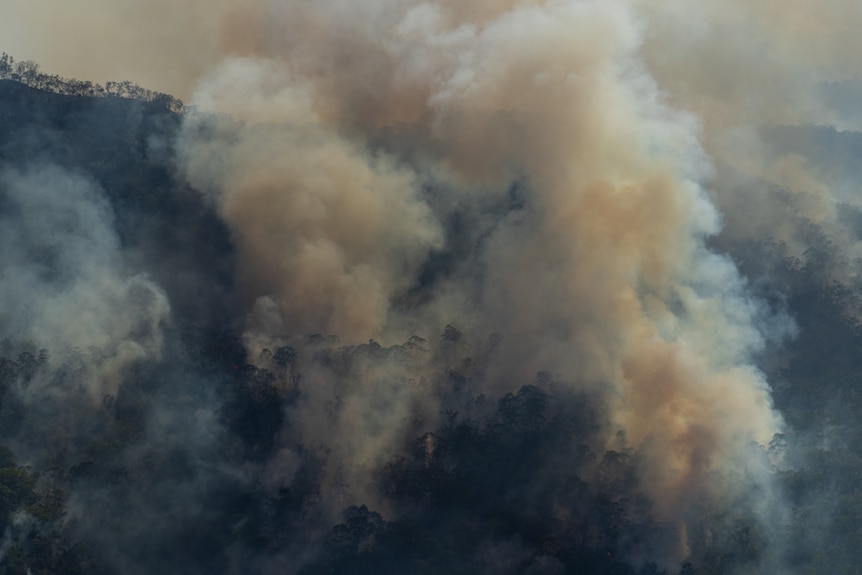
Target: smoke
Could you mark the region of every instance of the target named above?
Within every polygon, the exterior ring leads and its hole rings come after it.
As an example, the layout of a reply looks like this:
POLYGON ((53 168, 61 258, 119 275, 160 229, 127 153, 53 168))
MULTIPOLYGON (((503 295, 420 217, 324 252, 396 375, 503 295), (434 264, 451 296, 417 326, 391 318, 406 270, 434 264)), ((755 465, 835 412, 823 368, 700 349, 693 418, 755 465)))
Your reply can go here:
MULTIPOLYGON (((250 6, 240 25, 228 27, 228 48, 239 55, 208 71, 191 101, 205 111, 229 114, 232 119, 190 116, 181 137, 182 163, 194 186, 211 192, 240 249, 240 283, 247 309, 254 312, 247 339, 290 337, 317 331, 338 334, 347 344, 374 338, 387 342, 403 341, 405 325, 428 337, 450 322, 466 326, 476 342, 501 333, 499 360, 490 366, 476 389, 506 390, 546 369, 606 397, 610 438, 621 429, 629 445, 645 451, 642 487, 654 501, 657 520, 680 525, 714 471, 746 462, 740 454, 752 440, 764 445, 782 428, 781 417, 772 409, 768 386, 751 360, 776 333, 763 334, 768 313, 750 296, 731 262, 705 248, 705 239, 719 231, 719 217, 702 186, 712 172, 695 117, 670 106, 641 56, 645 22, 625 3, 567 2, 487 5, 468 10, 443 3, 384 2, 311 5, 302 3, 250 6), (461 260, 420 305, 394 310, 396 298, 416 284, 420 265, 441 249, 442 206, 481 211, 483 203, 504 204, 514 182, 521 182, 523 204, 498 215, 483 238, 456 256, 461 260)), ((332 443, 348 446, 379 403, 374 392, 353 390, 332 443)), ((392 441, 352 448, 353 468, 372 467, 394 446, 392 441)), ((410 412, 413 393, 386 390, 391 429, 410 412)), ((668 555, 681 561, 688 553, 683 534, 668 555)), ((298 421, 313 426, 323 411, 312 406, 298 421)))
POLYGON ((729 241, 756 241, 767 236, 787 247, 789 256, 807 260, 806 252, 818 251, 817 241, 810 234, 812 224, 822 230, 848 259, 825 270, 831 281, 854 284, 860 247, 858 233, 841 221, 841 203, 858 204, 853 182, 855 169, 853 161, 835 162, 841 151, 828 143, 828 136, 808 146, 793 145, 800 140, 813 139, 810 128, 817 125, 822 133, 836 130, 847 137, 861 128, 855 111, 840 102, 853 97, 862 69, 851 55, 860 42, 853 30, 860 18, 859 7, 852 2, 837 0, 814 6, 805 2, 748 4, 744 2, 712 3, 702 6, 698 18, 691 21, 684 6, 672 1, 638 4, 648 23, 643 55, 672 104, 695 113, 704 127, 702 144, 719 167, 711 179, 714 201, 727 220, 723 235, 729 241))
MULTIPOLYGON (((84 391, 94 403, 99 404, 104 396, 116 394, 122 369, 137 360, 159 356, 162 345, 162 328, 171 313, 164 292, 144 276, 125 269, 118 239, 114 231, 110 209, 97 190, 97 184, 84 177, 50 165, 33 165, 23 173, 9 167, 3 171, 0 186, 2 206, 2 281, 0 285, 0 299, 3 303, 2 338, 27 341, 63 362, 82 352, 90 357, 87 366, 94 368, 80 379, 84 391)), ((38 397, 41 393, 69 393, 74 395, 78 390, 29 389, 28 393, 38 397)))
POLYGON ((227 2, 202 2, 188 3, 181 9, 169 2, 148 3, 132 2, 119 3, 97 0, 72 6, 46 1, 32 2, 11 0, 3 5, 4 16, 0 29, 9 46, 3 49, 37 61, 51 72, 101 82, 130 79, 154 89, 183 98, 189 95, 199 75, 218 61, 221 19, 225 14, 227 2), (38 39, 34 37, 33 31, 38 31, 38 39))
POLYGON ((379 154, 375 156, 317 126, 240 126, 230 123, 216 127, 204 125, 185 132, 181 146, 188 150, 187 166, 190 183, 205 190, 215 181, 221 214, 234 230, 239 254, 239 291, 248 308, 262 313, 272 300, 287 324, 271 336, 324 332, 340 334, 353 343, 380 335, 391 299, 400 291, 405 290, 427 251, 439 243, 439 236, 428 209, 418 201, 418 185, 413 174, 398 167, 393 160, 379 154))
MULTIPOLYGON (((397 517, 399 510, 378 485, 379 470, 413 438, 442 427, 443 409, 485 417, 476 397, 508 394, 547 371, 557 384, 596 398, 601 413, 590 449, 637 452, 637 489, 650 502, 643 514, 662 528, 652 551, 664 565, 679 566, 692 552, 690 540, 702 506, 750 505, 764 526, 785 512, 762 451, 785 426, 757 360, 796 332, 780 304, 765 301, 721 248, 765 238, 785 244, 789 257, 808 258, 815 241, 810 224, 831 239, 836 254, 826 273, 836 281, 855 282, 856 269, 841 264, 860 256, 859 232, 845 225, 838 202, 851 200, 846 174, 804 146, 795 148, 780 127, 822 123, 844 130, 857 129, 857 118, 833 102, 858 79, 858 6, 851 0, 812 4, 705 2, 693 18, 690 6, 675 0, 598 2, 589 0, 456 2, 399 0, 309 2, 298 0, 138 5, 93 1, 67 18, 43 20, 46 2, 14 2, 6 9, 21 29, 40 29, 60 46, 85 36, 69 53, 0 27, 27 58, 93 79, 123 75, 186 98, 190 106, 172 148, 176 170, 224 219, 237 255, 230 321, 240 324, 248 361, 275 374, 280 394, 297 394, 275 426, 276 456, 254 469, 271 489, 292 485, 308 449, 321 456, 320 492, 332 501, 329 515, 360 502, 397 517)), ((18 221, 3 229, 2 301, 28 302, 2 316, 1 328, 62 356, 66 341, 101 357, 86 390, 93 400, 116 393, 121 370, 136 360, 159 357, 170 298, 146 276, 125 267, 108 213, 85 178, 48 168, 25 173, 6 170, 3 199, 18 221)), ((485 564, 513 562, 487 541, 485 564)), ((518 539, 511 557, 526 555, 518 539)))

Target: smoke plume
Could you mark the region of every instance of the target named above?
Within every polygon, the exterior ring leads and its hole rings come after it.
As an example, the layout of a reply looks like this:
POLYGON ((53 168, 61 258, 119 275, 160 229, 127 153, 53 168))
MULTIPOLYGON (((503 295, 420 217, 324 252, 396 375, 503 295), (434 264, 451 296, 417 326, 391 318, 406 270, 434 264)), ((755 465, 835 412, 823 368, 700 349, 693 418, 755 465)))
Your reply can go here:
MULTIPOLYGON (((496 417, 479 398, 514 395, 525 383, 590 398, 595 410, 587 447, 595 453, 633 454, 631 493, 646 502, 633 513, 654 528, 632 555, 675 571, 710 539, 698 525, 709 509, 747 508, 764 532, 788 513, 765 453, 773 438, 787 430, 760 362, 798 332, 786 309, 787 281, 727 254, 741 245, 767 239, 805 263, 826 236, 833 256, 822 271, 829 279, 855 287, 862 242, 842 217, 841 202, 852 202, 852 170, 816 154, 823 146, 787 136, 796 127, 817 123, 843 130, 858 129, 858 118, 837 103, 859 80, 859 12, 855 2, 702 2, 695 9, 679 0, 422 2, 417 0, 207 2, 138 4, 91 0, 65 18, 42 16, 55 2, 12 2, 0 12, 52 42, 39 42, 0 23, 14 50, 53 69, 100 80, 118 74, 182 96, 189 105, 169 143, 147 142, 148 155, 160 149, 171 174, 193 188, 229 229, 233 279, 213 288, 224 324, 238 331, 248 366, 283 397, 264 445, 247 438, 248 449, 271 453, 237 471, 239 485, 259 481, 273 492, 290 488, 314 462, 323 510, 313 521, 326 524, 350 505, 366 504, 391 520, 406 512, 380 483, 381 470, 423 436, 422 459, 429 468, 438 456, 437 439, 455 421, 496 417)), ((11 308, 0 317, 4 337, 24 337, 60 359, 68 342, 90 354, 83 391, 94 401, 117 394, 124 373, 138 361, 160 362, 174 300, 191 289, 164 286, 136 266, 156 267, 161 247, 128 249, 112 228, 110 209, 86 176, 40 166, 3 171, 0 301, 11 308)), ((522 560, 524 542, 487 540, 477 556, 488 565, 522 560)), ((608 462, 570 462, 560 464, 593 479, 607 472, 608 462)), ((188 442, 212 447, 199 429, 222 429, 205 413, 188 442)), ((578 514, 559 500, 553 511, 569 529, 578 514)), ((222 484, 231 473, 200 464, 207 482, 222 484)), ((556 482, 549 471, 529 489, 549 489, 556 482)), ((212 374, 196 365, 186 370, 204 382, 212 374)), ((223 399, 203 393, 206 411, 223 399)), ((263 383, 253 401, 268 402, 263 383)), ((311 536, 306 549, 325 545, 311 536)))
MULTIPOLYGON (((695 117, 670 107, 640 55, 644 26, 636 10, 621 3, 564 2, 520 4, 492 3, 469 11, 449 4, 395 3, 249 6, 241 26, 229 28, 226 42, 232 56, 208 72, 192 99, 206 111, 230 114, 232 120, 189 119, 180 145, 192 185, 212 192, 240 250, 240 279, 248 307, 275 317, 249 325, 253 338, 320 331, 338 334, 348 344, 372 338, 396 343, 405 324, 425 336, 460 321, 476 339, 501 334, 500 361, 478 385, 507 390, 507 376, 548 370, 606 397, 609 432, 624 431, 629 446, 646 450, 642 486, 655 503, 658 519, 683 525, 687 507, 705 488, 709 474, 744 459, 739 454, 752 440, 765 445, 781 427, 781 418, 772 409, 767 384, 750 360, 763 346, 762 313, 730 262, 705 248, 705 238, 719 231, 719 217, 702 186, 710 171, 695 117), (523 204, 498 216, 484 237, 457 257, 470 262, 440 281, 419 306, 393 310, 393 300, 416 283, 418 264, 440 249, 440 215, 432 206, 458 204, 480 210, 481 202, 504 202, 515 181, 523 188, 523 204)), ((366 410, 348 408, 341 418, 369 418, 366 410)), ((681 535, 675 557, 686 557, 685 537, 681 535)), ((391 408, 397 415, 409 406, 391 408)))

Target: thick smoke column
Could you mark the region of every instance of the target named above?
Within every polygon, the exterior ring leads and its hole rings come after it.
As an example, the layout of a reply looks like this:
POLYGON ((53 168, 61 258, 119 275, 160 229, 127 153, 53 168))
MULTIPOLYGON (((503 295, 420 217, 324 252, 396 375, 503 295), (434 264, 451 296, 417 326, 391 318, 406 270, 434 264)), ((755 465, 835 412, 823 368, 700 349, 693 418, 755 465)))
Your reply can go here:
MULTIPOLYGON (((862 250, 854 232, 841 228, 835 184, 800 155, 783 150, 763 126, 821 121, 851 129, 858 118, 825 104, 824 93, 840 93, 859 76, 856 2, 701 2, 695 18, 690 5, 677 0, 420 2, 415 0, 195 2, 174 8, 177 28, 162 28, 162 1, 146 7, 92 0, 89 12, 114 25, 131 18, 140 25, 115 41, 120 49, 68 64, 38 50, 14 50, 81 75, 133 73, 153 88, 178 93, 196 110, 186 113, 176 145, 176 170, 212 204, 229 227, 237 255, 234 303, 249 361, 278 369, 283 393, 302 382, 301 399, 286 413, 279 454, 260 471, 274 487, 289 484, 306 447, 328 446, 321 491, 397 513, 375 485, 375 472, 412 437, 436 427, 441 409, 458 403, 434 378, 458 358, 453 341, 475 359, 465 396, 510 393, 541 372, 601 400, 601 432, 594 448, 638 451, 638 489, 647 495, 651 519, 675 534, 656 552, 671 564, 687 557, 689 522, 698 504, 751 505, 750 494, 762 494, 755 512, 766 522, 780 512, 759 450, 784 429, 755 356, 793 332, 793 323, 756 297, 731 260, 711 246, 769 235, 801 258, 811 246, 804 221, 822 226, 851 258, 862 250), (318 348, 331 334, 373 358, 342 373, 320 359, 318 348), (377 344, 397 345, 413 336, 410 361, 373 361, 377 344), (749 194, 754 182, 785 188, 781 193, 749 194), (126 54, 148 54, 129 64, 126 54)), ((82 262, 81 285, 96 285, 110 302, 147 292, 146 316, 88 323, 88 336, 120 358, 157 355, 168 302, 148 279, 89 268, 82 262)), ((12 2, 15 19, 36 25, 49 2, 12 2)), ((57 332, 42 316, 8 320, 40 333, 57 332)), ((34 175, 12 174, 6 186, 32 186, 34 175)), ((65 19, 52 22, 53 37, 64 38, 65 19)), ((829 272, 842 280, 854 273, 834 265, 829 272)), ((122 267, 106 249, 107 268, 122 267)), ((64 259, 76 262, 73 243, 64 259)))
MULTIPOLYGON (((287 3, 251 7, 241 25, 228 27, 228 47, 238 54, 206 74, 192 101, 207 111, 229 113, 233 120, 190 118, 180 147, 193 184, 210 191, 237 237, 245 302, 254 311, 249 338, 295 336, 313 331, 338 334, 347 344, 367 340, 402 341, 404 326, 421 335, 437 334, 445 323, 461 322, 477 340, 501 333, 500 358, 481 385, 507 389, 506 376, 549 370, 605 396, 610 434, 622 429, 628 445, 645 451, 642 486, 654 502, 658 520, 683 524, 690 503, 709 489, 707 477, 728 466, 745 466, 744 450, 751 440, 764 444, 781 428, 780 416, 773 412, 766 383, 750 361, 764 343, 758 328, 761 312, 729 261, 706 250, 703 240, 719 230, 718 216, 700 185, 709 172, 694 118, 666 105, 640 54, 643 32, 637 11, 623 3, 567 2, 518 4, 492 3, 469 9, 443 3, 370 2, 321 4, 287 3), (523 205, 498 217, 482 243, 471 247, 465 265, 439 283, 420 308, 394 309, 395 298, 417 282, 418 265, 440 247, 439 206, 472 206, 505 201, 514 181, 522 189, 523 205)), ((681 560, 687 552, 683 531, 673 553, 681 560)))

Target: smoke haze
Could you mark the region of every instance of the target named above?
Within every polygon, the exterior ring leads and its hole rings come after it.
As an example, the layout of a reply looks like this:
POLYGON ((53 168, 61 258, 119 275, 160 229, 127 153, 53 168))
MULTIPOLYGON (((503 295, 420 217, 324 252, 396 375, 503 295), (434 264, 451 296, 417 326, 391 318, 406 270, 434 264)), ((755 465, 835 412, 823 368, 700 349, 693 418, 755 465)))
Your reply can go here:
MULTIPOLYGON (((710 167, 699 145, 696 118, 668 107, 638 53, 643 32, 636 11, 622 4, 564 3, 487 7, 466 12, 443 4, 300 5, 251 17, 228 37, 232 49, 253 60, 232 59, 210 72, 193 99, 246 123, 227 132, 238 147, 225 152, 211 133, 188 124, 181 146, 188 153, 193 185, 206 188, 197 173, 213 176, 230 190, 220 192, 221 211, 239 238, 241 276, 275 302, 279 316, 265 324, 336 333, 349 344, 372 337, 393 342, 389 303, 417 277, 408 262, 420 262, 435 249, 433 220, 421 211, 414 181, 423 181, 463 204, 504 200, 513 181, 523 186, 523 205, 499 218, 483 240, 464 255, 479 277, 458 270, 409 315, 437 331, 455 318, 468 318, 471 336, 504 335, 499 352, 524 377, 544 369, 601 390, 607 400, 609 425, 624 432, 632 447, 650 446, 644 487, 656 502, 662 520, 682 523, 686 501, 702 490, 706 475, 726 464, 752 440, 764 444, 781 428, 780 417, 772 411, 766 383, 749 358, 762 347, 758 303, 748 295, 730 263, 705 249, 704 238, 718 231, 718 216, 700 185, 710 167), (335 131, 335 146, 317 145, 315 135, 292 135, 310 125, 335 131), (378 157, 345 162, 340 146, 373 146, 378 157), (368 180, 400 159, 403 175, 392 182, 368 180), (305 168, 296 184, 288 162, 305 168), (268 274, 284 271, 273 279, 255 278, 261 268, 268 274), (247 138, 262 147, 243 153, 247 138), (236 159, 223 176, 217 168, 236 159), (254 179, 230 184, 248 172, 254 179), (242 100, 231 93, 241 86, 242 100)), ((492 367, 483 385, 506 385, 492 367)), ((681 540, 678 559, 688 551, 681 540)))
MULTIPOLYGON (((148 562, 146 549, 129 552, 140 533, 186 533, 208 518, 207 500, 242 506, 225 493, 257 489, 273 501, 299 498, 280 528, 307 527, 307 535, 282 537, 275 553, 236 543, 214 526, 212 540, 225 558, 219 572, 301 572, 328 550, 325 532, 343 516, 348 526, 406 520, 414 510, 395 471, 458 468, 461 477, 486 477, 454 456, 465 426, 477 422, 515 457, 531 457, 505 437, 522 413, 541 413, 548 426, 530 436, 555 454, 504 495, 515 509, 541 509, 561 534, 589 528, 586 496, 607 487, 635 525, 614 550, 625 564, 676 573, 729 542, 740 520, 765 551, 724 565, 727 573, 770 573, 788 569, 791 502, 775 471, 790 469, 779 448, 796 424, 777 408, 770 377, 780 374, 808 313, 792 304, 816 266, 817 281, 857 290, 862 226, 855 222, 857 167, 822 143, 857 137, 858 113, 841 103, 859 80, 859 8, 851 0, 820 3, 637 1, 353 1, 86 2, 74 5, 13 0, 0 8, 2 47, 53 72, 100 81, 127 78, 186 100, 182 116, 137 107, 129 124, 141 173, 71 157, 59 161, 56 128, 42 125, 9 132, 8 141, 29 141, 27 163, 8 151, 0 175, 0 326, 9 357, 45 351, 32 375, 16 375, 7 395, 32 408, 5 441, 23 463, 43 467, 62 436, 64 466, 106 452, 89 445, 110 428, 78 423, 94 413, 131 413, 141 429, 114 463, 81 479, 69 500, 72 533, 116 550, 105 559, 112 568, 131 573, 178 561, 183 552, 160 540, 164 563, 148 562), (149 461, 183 467, 185 475, 98 491, 100 480, 149 461), (115 497, 140 515, 135 525, 101 508, 112 534, 87 515, 115 497), (63 430, 42 431, 42 421, 68 401, 63 430), (552 427, 570 411, 582 419, 577 429, 552 427), (144 198, 147 178, 160 182, 153 198, 144 198), (566 473, 585 486, 575 496, 566 473)), ((521 535, 481 538, 471 556, 478 573, 557 573, 573 567, 552 553, 534 555, 521 535)), ((835 300, 836 318, 858 318, 862 307, 846 293, 835 300)), ((80 133, 96 139, 96 120, 82 120, 80 133)))

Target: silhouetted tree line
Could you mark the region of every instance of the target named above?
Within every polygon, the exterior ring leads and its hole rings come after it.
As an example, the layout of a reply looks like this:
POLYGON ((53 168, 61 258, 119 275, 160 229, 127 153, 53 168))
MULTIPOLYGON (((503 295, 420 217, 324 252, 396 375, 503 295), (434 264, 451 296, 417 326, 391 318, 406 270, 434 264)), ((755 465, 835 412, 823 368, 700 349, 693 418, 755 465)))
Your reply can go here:
POLYGON ((0 79, 13 80, 34 88, 64 95, 91 97, 117 97, 158 103, 174 113, 183 112, 184 106, 182 101, 170 95, 150 90, 129 81, 116 82, 110 81, 103 85, 89 81, 83 81, 64 78, 57 75, 51 75, 40 72, 37 63, 30 61, 17 61, 5 52, 0 55, 0 79))

